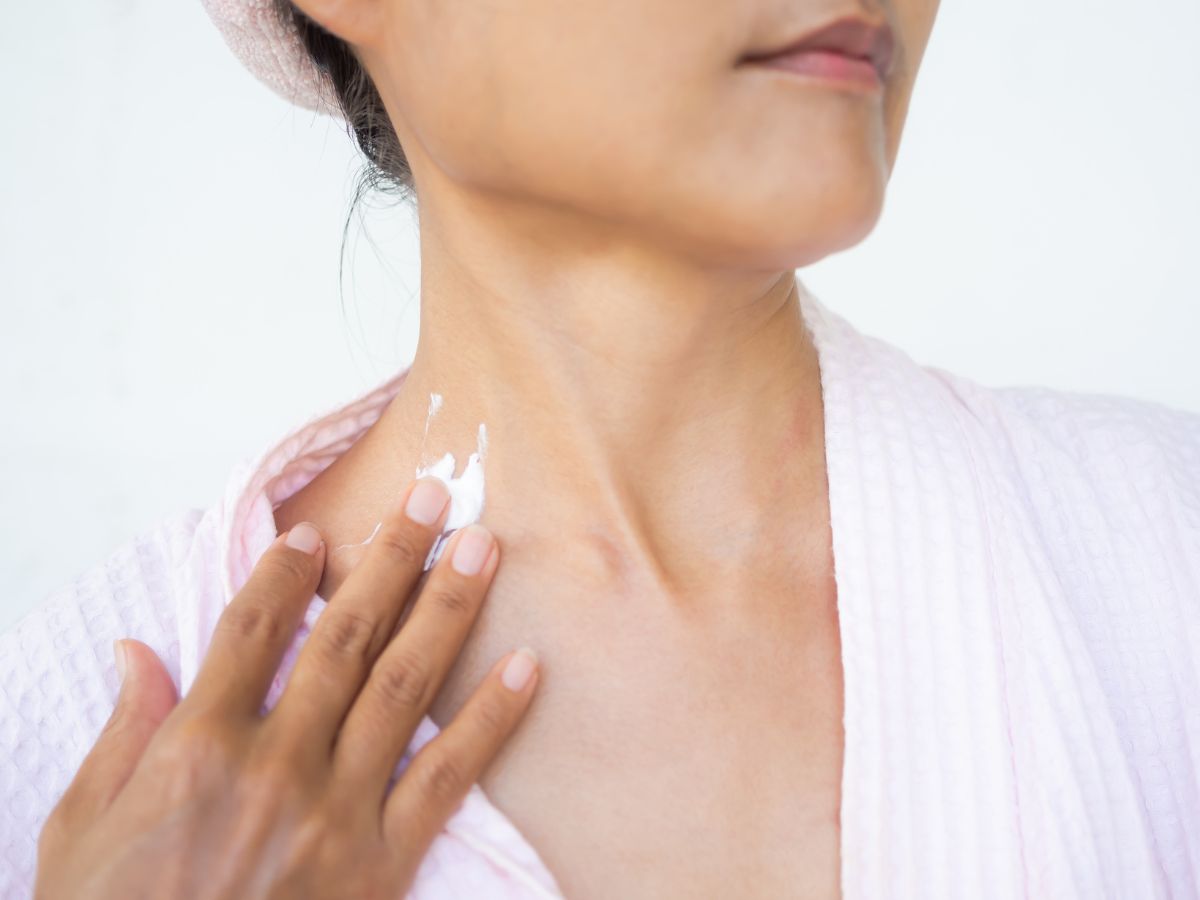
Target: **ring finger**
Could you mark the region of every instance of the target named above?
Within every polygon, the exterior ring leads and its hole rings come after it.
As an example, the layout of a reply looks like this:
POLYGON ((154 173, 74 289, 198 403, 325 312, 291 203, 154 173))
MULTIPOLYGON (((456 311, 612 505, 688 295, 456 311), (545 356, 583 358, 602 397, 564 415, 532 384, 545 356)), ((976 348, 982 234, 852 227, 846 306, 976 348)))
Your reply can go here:
POLYGON ((338 736, 334 754, 334 773, 355 797, 359 790, 377 789, 381 794, 413 733, 441 686, 475 621, 498 564, 499 550, 494 538, 483 525, 474 524, 455 532, 414 604, 411 615, 377 660, 360 694, 353 705, 338 736))
POLYGON ((331 749, 338 728, 375 661, 391 637, 402 610, 424 570, 425 561, 446 519, 450 496, 443 480, 430 476, 411 483, 407 492, 388 510, 363 559, 351 571, 318 618, 303 648, 272 717, 277 728, 300 738, 307 747, 331 749))

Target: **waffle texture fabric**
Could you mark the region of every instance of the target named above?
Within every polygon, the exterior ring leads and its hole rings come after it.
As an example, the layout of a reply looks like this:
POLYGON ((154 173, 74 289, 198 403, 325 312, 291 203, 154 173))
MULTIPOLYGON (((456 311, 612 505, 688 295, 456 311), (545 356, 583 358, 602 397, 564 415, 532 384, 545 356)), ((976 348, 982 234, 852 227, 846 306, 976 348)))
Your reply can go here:
MULTIPOLYGON (((898 348, 860 332, 801 288, 801 309, 819 351, 845 693, 841 879, 846 899, 1200 897, 1200 415, 1130 398, 1028 387, 991 388, 914 361, 898 348)), ((314 478, 373 423, 402 384, 406 369, 363 395, 310 420, 235 469, 224 494, 210 509, 187 509, 136 538, 47 600, 0 640, 0 897, 25 897, 31 890, 39 828, 103 725, 118 692, 110 642, 123 635, 139 638, 158 651, 184 691, 194 677, 217 618, 276 534, 272 508, 314 478)), ((536 851, 476 785, 430 848, 410 898, 544 898, 562 895, 536 851)), ((277 694, 320 607, 316 597, 271 693, 277 694)), ((438 731, 426 716, 405 759, 438 731)))

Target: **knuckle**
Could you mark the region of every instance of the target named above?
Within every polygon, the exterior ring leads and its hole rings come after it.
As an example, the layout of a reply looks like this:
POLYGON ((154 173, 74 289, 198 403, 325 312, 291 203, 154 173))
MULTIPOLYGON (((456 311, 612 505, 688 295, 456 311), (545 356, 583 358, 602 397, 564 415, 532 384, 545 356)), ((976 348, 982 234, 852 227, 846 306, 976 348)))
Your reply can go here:
POLYGON ((136 740, 152 726, 140 716, 135 704, 119 702, 103 725, 90 754, 98 756, 107 756, 120 752, 120 748, 132 740, 136 740))
POLYGON ((134 714, 132 710, 125 704, 118 702, 104 724, 96 743, 102 739, 106 741, 115 738, 119 740, 131 725, 134 714))
POLYGON ((311 577, 314 570, 312 563, 314 558, 298 552, 280 552, 267 553, 259 563, 258 568, 269 579, 273 581, 280 581, 297 586, 307 584, 311 577))
POLYGON ((440 584, 435 586, 431 585, 421 596, 429 603, 438 609, 455 616, 468 616, 474 613, 476 604, 472 596, 461 587, 452 585, 440 584))
POLYGON ((477 721, 487 736, 493 738, 500 737, 508 731, 512 720, 511 710, 508 706, 496 697, 485 697, 480 700, 475 715, 477 721))
POLYGON ((285 760, 277 758, 264 758, 263 760, 246 766, 239 774, 236 788, 239 799, 239 815, 255 821, 266 822, 278 818, 281 810, 297 802, 301 789, 301 783, 293 769, 285 760))
POLYGON ((252 602, 234 603, 228 606, 218 620, 217 629, 231 633, 238 637, 260 641, 269 642, 279 637, 285 626, 280 612, 260 603, 252 602))
POLYGON ((373 653, 375 642, 380 630, 380 623, 353 611, 330 606, 322 614, 319 620, 320 644, 331 655, 340 658, 350 657, 363 660, 369 659, 373 653))
POLYGON ((321 860, 329 855, 329 851, 338 834, 331 830, 330 818, 320 810, 314 809, 300 816, 289 834, 287 847, 283 855, 285 869, 302 871, 312 866, 315 860, 321 860))
POLYGON ((166 739, 154 747, 153 764, 161 776, 164 793, 176 805, 206 793, 215 786, 227 783, 238 765, 238 753, 233 734, 217 723, 201 715, 182 722, 170 731, 166 739))
POLYGON ((466 774, 463 767, 458 760, 448 753, 444 752, 430 755, 425 764, 418 769, 416 787, 422 796, 440 805, 456 800, 467 787, 466 774))
POLYGON ((406 527, 384 525, 374 542, 379 548, 392 562, 397 563, 405 567, 423 567, 427 551, 422 550, 418 544, 415 535, 406 527))
POLYGON ((427 664, 412 651, 399 651, 391 658, 385 658, 377 665, 374 679, 376 688, 388 704, 405 709, 417 709, 423 706, 431 681, 431 677, 427 664))

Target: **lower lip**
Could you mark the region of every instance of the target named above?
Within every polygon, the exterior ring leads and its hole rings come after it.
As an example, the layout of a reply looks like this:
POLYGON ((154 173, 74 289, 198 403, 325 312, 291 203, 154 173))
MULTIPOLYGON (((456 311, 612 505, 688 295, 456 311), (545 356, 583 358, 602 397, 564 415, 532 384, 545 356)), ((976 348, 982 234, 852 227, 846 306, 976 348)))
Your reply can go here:
POLYGON ((869 60, 855 58, 835 52, 812 50, 785 54, 753 61, 755 65, 788 71, 796 74, 872 88, 882 87, 882 81, 876 68, 869 60))

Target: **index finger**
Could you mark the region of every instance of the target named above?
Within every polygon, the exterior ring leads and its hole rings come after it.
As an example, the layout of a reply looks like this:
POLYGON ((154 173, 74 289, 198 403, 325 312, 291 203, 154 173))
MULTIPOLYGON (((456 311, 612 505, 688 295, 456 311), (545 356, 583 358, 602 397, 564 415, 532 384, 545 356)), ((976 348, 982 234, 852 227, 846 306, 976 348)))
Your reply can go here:
POLYGON ((184 702, 223 706, 233 712, 256 714, 320 582, 325 558, 325 543, 316 527, 304 521, 277 537, 260 558, 246 583, 224 610, 218 621, 209 647, 193 685, 184 702))

